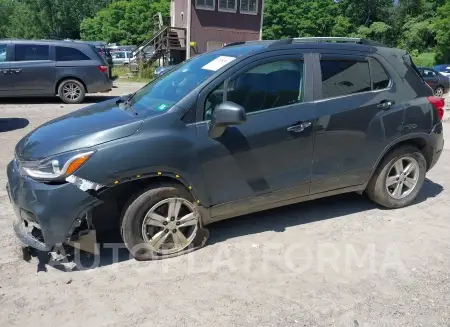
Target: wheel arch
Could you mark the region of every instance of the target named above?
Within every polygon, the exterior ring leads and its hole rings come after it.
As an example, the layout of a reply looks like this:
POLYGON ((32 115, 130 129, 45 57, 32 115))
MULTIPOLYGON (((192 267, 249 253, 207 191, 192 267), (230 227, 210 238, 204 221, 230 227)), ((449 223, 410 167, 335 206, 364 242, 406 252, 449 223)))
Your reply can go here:
POLYGON ((196 195, 193 187, 181 176, 177 174, 167 173, 157 173, 120 182, 107 188, 99 193, 98 197, 103 203, 92 209, 92 221, 95 228, 99 231, 119 228, 122 217, 127 206, 141 194, 147 190, 163 185, 171 184, 180 186, 186 189, 191 195, 198 206, 201 207, 200 201, 196 195))
POLYGON ((429 139, 431 137, 427 134, 423 133, 420 134, 408 135, 395 140, 386 147, 381 154, 377 160, 370 177, 369 181, 382 161, 390 152, 399 147, 409 145, 413 146, 417 148, 421 151, 425 158, 427 165, 427 171, 430 167, 432 162, 433 154, 433 148, 429 139))

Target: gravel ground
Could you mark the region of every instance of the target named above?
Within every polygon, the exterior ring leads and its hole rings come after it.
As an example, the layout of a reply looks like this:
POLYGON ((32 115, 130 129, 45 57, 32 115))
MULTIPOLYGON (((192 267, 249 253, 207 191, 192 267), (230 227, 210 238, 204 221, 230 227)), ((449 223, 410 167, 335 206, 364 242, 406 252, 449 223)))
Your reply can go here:
MULTIPOLYGON (((221 222, 211 226, 211 239, 205 248, 185 256, 154 262, 138 262, 129 258, 125 251, 121 250, 116 261, 112 250, 103 250, 99 261, 90 269, 86 261, 80 271, 67 272, 40 264, 36 257, 29 262, 21 260, 20 249, 11 228, 14 215, 4 188, 0 189, 0 326, 91 326, 95 327, 108 326, 325 326, 369 327, 376 326, 450 326, 450 191, 450 147, 449 141, 438 165, 431 171, 416 204, 400 210, 382 210, 364 198, 354 194, 332 197, 221 222)), ((54 99, 35 100, 1 100, 0 105, 0 118, 15 118, 16 130, 0 133, 0 186, 6 183, 5 167, 13 155, 14 146, 21 137, 44 122, 78 108, 83 105, 65 105, 54 99)), ((137 88, 140 84, 123 83, 110 94, 125 94, 137 88)), ((446 139, 450 140, 450 123, 445 123, 446 139)), ((107 98, 95 96, 87 100, 94 102, 107 98)))

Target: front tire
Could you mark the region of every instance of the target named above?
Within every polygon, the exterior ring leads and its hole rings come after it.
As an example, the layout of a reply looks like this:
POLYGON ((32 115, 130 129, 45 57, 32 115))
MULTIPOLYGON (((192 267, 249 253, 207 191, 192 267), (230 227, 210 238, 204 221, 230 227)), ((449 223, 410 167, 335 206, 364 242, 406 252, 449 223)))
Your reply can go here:
POLYGON ((425 159, 420 150, 413 146, 403 146, 390 151, 377 168, 367 187, 367 193, 370 199, 376 203, 387 208, 401 208, 410 205, 415 199, 423 185, 425 178, 427 164, 425 159))
POLYGON ((84 100, 86 92, 85 88, 83 84, 77 80, 73 79, 68 79, 61 82, 58 88, 58 95, 62 101, 68 104, 76 104, 80 103, 84 100))
POLYGON ((197 235, 200 225, 200 214, 192 196, 183 186, 166 184, 146 191, 139 196, 128 206, 122 219, 121 230, 123 240, 127 248, 134 257, 138 260, 149 260, 161 258, 167 256, 173 256, 184 251, 192 245, 197 235))

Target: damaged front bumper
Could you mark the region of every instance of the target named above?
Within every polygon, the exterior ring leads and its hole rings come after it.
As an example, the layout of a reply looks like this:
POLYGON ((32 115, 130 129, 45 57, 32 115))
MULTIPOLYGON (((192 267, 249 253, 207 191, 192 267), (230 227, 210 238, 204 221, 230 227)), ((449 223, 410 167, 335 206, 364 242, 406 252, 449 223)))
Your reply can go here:
POLYGON ((38 182, 28 177, 21 175, 14 159, 7 167, 7 174, 8 178, 7 191, 14 209, 17 218, 14 224, 14 230, 20 241, 26 245, 42 251, 48 251, 52 250, 54 246, 70 241, 73 231, 81 225, 82 221, 90 209, 101 203, 101 201, 87 192, 81 190, 78 186, 71 183, 52 185, 38 182))

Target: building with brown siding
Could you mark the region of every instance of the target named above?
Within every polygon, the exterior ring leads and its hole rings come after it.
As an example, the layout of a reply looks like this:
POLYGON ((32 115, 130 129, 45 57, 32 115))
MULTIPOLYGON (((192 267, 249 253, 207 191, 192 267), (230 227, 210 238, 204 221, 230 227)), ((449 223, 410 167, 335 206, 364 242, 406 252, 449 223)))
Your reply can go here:
POLYGON ((186 47, 186 58, 219 48, 226 44, 243 41, 256 40, 260 40, 262 36, 262 26, 263 20, 264 0, 171 0, 171 27, 186 28, 186 44, 191 46, 186 47))

